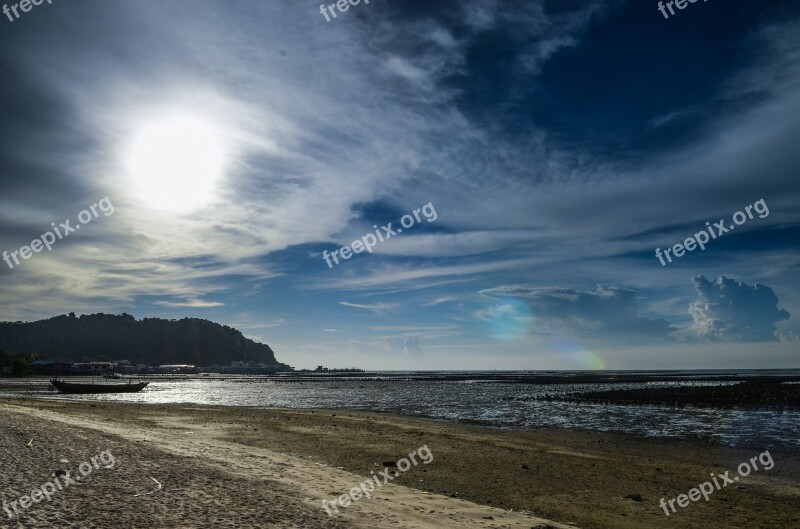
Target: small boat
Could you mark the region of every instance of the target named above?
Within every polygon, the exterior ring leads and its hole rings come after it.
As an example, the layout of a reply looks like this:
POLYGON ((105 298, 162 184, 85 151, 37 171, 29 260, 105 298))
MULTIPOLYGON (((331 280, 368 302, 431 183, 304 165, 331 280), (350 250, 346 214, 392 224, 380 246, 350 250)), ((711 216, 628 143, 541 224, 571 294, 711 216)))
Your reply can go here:
POLYGON ((84 394, 107 393, 135 393, 144 389, 150 382, 145 382, 122 384, 88 384, 67 382, 54 379, 50 381, 53 387, 63 394, 84 394))

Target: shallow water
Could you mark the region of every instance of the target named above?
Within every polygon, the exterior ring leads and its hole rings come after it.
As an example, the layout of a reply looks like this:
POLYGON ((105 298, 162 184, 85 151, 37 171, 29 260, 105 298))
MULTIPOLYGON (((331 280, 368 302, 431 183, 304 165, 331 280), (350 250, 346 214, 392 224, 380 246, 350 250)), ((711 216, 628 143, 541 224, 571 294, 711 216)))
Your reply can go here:
MULTIPOLYGON (((148 404, 182 403, 273 408, 321 408, 367 410, 482 424, 501 428, 522 429, 545 427, 633 433, 655 437, 702 438, 733 446, 753 446, 759 449, 800 445, 800 411, 707 409, 633 405, 617 405, 523 400, 527 397, 607 389, 608 384, 523 384, 500 381, 417 381, 404 378, 370 379, 335 378, 310 380, 289 380, 270 377, 177 377, 167 380, 153 379, 147 389, 138 394, 64 396, 47 391, 49 384, 46 378, 0 380, 0 396, 27 397, 94 401, 99 400, 133 402, 148 404)), ((672 385, 706 385, 712 382, 688 380, 684 382, 659 382, 614 384, 614 388, 623 389, 672 385)))

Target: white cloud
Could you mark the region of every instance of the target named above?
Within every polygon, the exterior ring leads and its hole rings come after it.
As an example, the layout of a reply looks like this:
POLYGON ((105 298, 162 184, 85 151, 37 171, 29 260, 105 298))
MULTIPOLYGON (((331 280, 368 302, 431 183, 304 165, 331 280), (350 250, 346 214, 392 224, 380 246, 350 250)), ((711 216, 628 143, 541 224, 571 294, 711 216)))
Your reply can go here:
POLYGON ((357 304, 345 301, 341 301, 339 305, 355 308, 373 311, 376 312, 380 312, 395 308, 398 305, 387 303, 363 304, 357 304))
POLYGON ((219 302, 214 302, 197 299, 191 299, 181 302, 157 301, 153 304, 168 307, 202 308, 210 308, 223 306, 226 304, 219 302))
POLYGON ((418 337, 408 337, 399 341, 393 341, 389 343, 392 345, 393 350, 398 350, 404 355, 409 355, 416 354, 422 352, 419 339, 418 337))
POLYGON ((434 306, 455 301, 457 301, 459 298, 455 296, 440 296, 424 304, 423 306, 426 307, 434 306))
POLYGON ((374 253, 385 255, 391 255, 415 257, 455 257, 480 254, 511 247, 536 240, 537 235, 529 231, 521 230, 499 230, 495 231, 466 231, 459 233, 453 233, 415 234, 406 236, 406 231, 401 235, 375 247, 374 253))

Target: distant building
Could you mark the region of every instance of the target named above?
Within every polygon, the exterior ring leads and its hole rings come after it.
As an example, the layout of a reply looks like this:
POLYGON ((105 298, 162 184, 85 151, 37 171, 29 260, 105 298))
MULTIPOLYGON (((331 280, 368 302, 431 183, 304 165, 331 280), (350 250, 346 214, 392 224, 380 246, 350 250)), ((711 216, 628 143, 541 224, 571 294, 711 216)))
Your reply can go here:
POLYGON ((160 365, 156 368, 152 371, 156 373, 167 374, 192 374, 197 373, 200 371, 195 365, 181 364, 168 364, 164 365, 160 365))
POLYGON ((73 368, 74 362, 69 361, 67 362, 52 360, 37 360, 31 363, 31 367, 35 374, 44 375, 54 375, 71 373, 73 368))
POLYGON ((92 375, 103 374, 115 370, 116 364, 112 362, 102 361, 95 361, 97 362, 78 363, 72 364, 70 372, 71 374, 86 375, 92 375))
POLYGON ((268 369, 274 369, 274 367, 264 363, 249 362, 241 361, 232 361, 231 366, 232 370, 243 371, 258 371, 268 369))
POLYGON ((273 374, 279 371, 278 366, 261 362, 239 361, 233 361, 228 365, 211 365, 202 367, 202 371, 207 373, 240 374, 273 374))

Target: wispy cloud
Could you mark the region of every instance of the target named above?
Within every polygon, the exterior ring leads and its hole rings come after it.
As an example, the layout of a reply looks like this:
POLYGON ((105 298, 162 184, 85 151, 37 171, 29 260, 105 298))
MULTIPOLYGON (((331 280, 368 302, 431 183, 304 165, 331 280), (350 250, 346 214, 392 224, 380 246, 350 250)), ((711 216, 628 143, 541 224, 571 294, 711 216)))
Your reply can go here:
MULTIPOLYGON (((33 319, 70 311, 164 313, 214 317, 297 351, 364 353, 474 351, 496 344, 487 324, 507 308, 486 308, 504 296, 525 301, 538 324, 598 340, 611 335, 632 340, 681 335, 690 344, 691 326, 708 331, 698 339, 731 342, 753 338, 743 328, 784 337, 800 335, 800 324, 774 311, 800 312, 797 284, 800 149, 800 23, 794 11, 764 5, 748 23, 701 25, 680 35, 688 45, 664 51, 665 32, 675 31, 656 16, 642 19, 636 48, 621 45, 618 38, 643 8, 634 2, 597 0, 559 5, 542 0, 449 0, 364 10, 340 24, 326 24, 314 5, 248 1, 225 10, 209 0, 153 7, 146 2, 115 5, 90 0, 37 13, 37 24, 0 34, 0 45, 23 52, 0 56, 7 98, 0 98, 0 215, 0 249, 16 250, 43 232, 53 220, 72 217, 98 196, 109 195, 117 212, 10 271, 0 262, 0 312, 5 319, 33 319), (227 170, 207 208, 187 213, 156 211, 131 193, 132 183, 123 162, 137 128, 175 110, 199 114, 214 124, 226 147, 227 170), (764 196, 772 215, 665 270, 651 252, 764 196), (430 201, 439 215, 330 271, 318 255, 430 201), (725 313, 718 286, 705 287, 703 302, 689 279, 700 274, 735 277, 743 286, 764 283, 781 301, 761 318, 738 306, 725 313), (355 327, 367 336, 346 344, 347 333, 355 327), (107 30, 87 33, 86 20, 94 20, 107 30), (651 61, 651 53, 670 53, 670 60, 651 61), (327 344, 309 344, 314 335, 327 344)), ((730 17, 733 10, 709 5, 692 16, 730 17)), ((525 358, 526 350, 503 343, 503 355, 525 358)))
POLYGON ((168 307, 200 308, 222 307, 226 304, 219 302, 214 302, 197 299, 192 299, 180 302, 162 301, 155 301, 153 304, 168 307))
MULTIPOLYGON (((505 285, 482 291, 483 295, 495 298, 510 297, 524 299, 530 304, 532 313, 536 319, 536 326, 540 331, 565 335, 606 339, 641 340, 645 338, 655 338, 666 339, 675 329, 665 319, 653 319, 642 316, 639 304, 641 296, 634 290, 617 287, 599 286, 593 291, 546 287, 532 288, 520 285, 505 285)), ((496 318, 496 310, 502 310, 503 306, 491 308, 494 312, 484 315, 486 319, 496 318)))
POLYGON ((386 303, 364 304, 358 304, 345 301, 341 301, 339 304, 343 306, 348 307, 367 310, 377 312, 381 312, 395 308, 398 304, 386 303))
POLYGON ((459 299, 454 296, 440 296, 422 305, 425 307, 436 306, 445 303, 456 301, 459 299))

